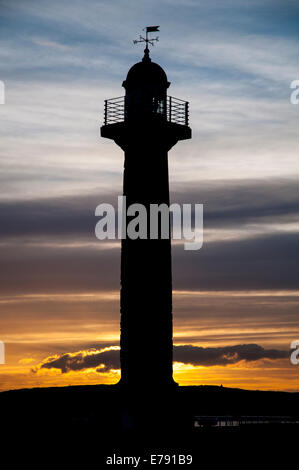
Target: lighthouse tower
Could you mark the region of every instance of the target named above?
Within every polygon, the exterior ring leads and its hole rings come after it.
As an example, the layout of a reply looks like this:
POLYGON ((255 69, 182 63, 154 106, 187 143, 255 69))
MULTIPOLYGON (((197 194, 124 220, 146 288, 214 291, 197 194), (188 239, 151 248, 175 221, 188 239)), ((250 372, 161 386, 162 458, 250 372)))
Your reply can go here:
MULTIPOLYGON (((164 70, 150 59, 148 46, 153 40, 148 40, 148 32, 158 30, 158 27, 147 27, 146 38, 140 38, 146 42, 143 59, 131 67, 123 84, 126 96, 105 101, 105 111, 104 124, 101 128, 101 136, 114 140, 124 152, 124 169, 123 190, 127 207, 133 204, 142 204, 147 210, 147 236, 134 239, 127 237, 122 240, 121 255, 121 383, 129 388, 139 389, 166 388, 174 384, 172 377, 172 288, 171 265, 171 239, 162 238, 160 226, 157 237, 151 238, 149 213, 151 204, 169 206, 168 152, 178 141, 191 138, 191 130, 188 124, 188 102, 167 96, 167 91, 170 85, 164 70)), ((130 224, 130 217, 126 218, 126 224, 130 224)))

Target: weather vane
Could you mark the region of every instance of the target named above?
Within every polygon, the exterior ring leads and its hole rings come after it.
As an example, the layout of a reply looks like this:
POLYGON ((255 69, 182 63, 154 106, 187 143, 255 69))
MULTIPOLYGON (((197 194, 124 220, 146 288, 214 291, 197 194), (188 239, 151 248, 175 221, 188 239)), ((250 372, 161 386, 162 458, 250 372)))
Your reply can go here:
POLYGON ((159 41, 159 37, 149 39, 148 37, 148 33, 150 32, 154 32, 159 31, 159 27, 161 26, 148 26, 143 29, 143 32, 145 29, 146 33, 146 37, 144 39, 144 37, 140 35, 138 40, 133 40, 134 45, 135 44, 141 42, 145 42, 146 44, 146 49, 148 49, 148 44, 151 44, 153 47, 155 41, 159 41))

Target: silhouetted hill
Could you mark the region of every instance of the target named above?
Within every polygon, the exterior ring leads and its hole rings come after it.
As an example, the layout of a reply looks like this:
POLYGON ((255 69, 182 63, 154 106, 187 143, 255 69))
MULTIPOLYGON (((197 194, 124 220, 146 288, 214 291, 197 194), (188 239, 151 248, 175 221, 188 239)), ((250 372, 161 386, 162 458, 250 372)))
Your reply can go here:
MULTIPOLYGON (((107 456, 116 452, 122 455, 133 455, 152 452, 159 453, 192 453, 195 467, 201 466, 204 458, 212 458, 215 465, 222 464, 223 457, 230 451, 232 457, 237 445, 241 452, 247 453, 246 460, 254 464, 257 457, 261 463, 269 464, 275 452, 275 461, 281 456, 285 461, 292 456, 298 434, 299 425, 271 425, 241 426, 234 428, 217 428, 213 427, 202 429, 194 427, 194 416, 227 416, 288 416, 299 419, 299 393, 255 391, 212 386, 183 386, 173 390, 125 392, 121 386, 95 385, 12 390, 0 393, 0 403, 1 421, 9 440, 25 448, 33 442, 48 449, 73 449, 65 458, 81 458, 85 465, 92 462, 90 450, 96 448, 98 468, 103 468, 107 456), (131 428, 127 415, 129 408, 137 410, 139 418, 138 429, 131 428)), ((229 465, 234 468, 233 462, 229 465)))
MULTIPOLYGON (((42 419, 56 419, 63 423, 83 420, 84 422, 99 420, 108 414, 112 417, 120 411, 123 397, 126 401, 124 391, 120 386, 104 385, 86 385, 82 386, 74 386, 43 388, 23 389, 0 392, 0 401, 1 417, 16 418, 24 417, 39 421, 42 413, 42 419)), ((270 416, 285 415, 299 417, 299 393, 294 393, 275 391, 251 391, 242 389, 213 386, 180 386, 175 391, 167 392, 168 399, 173 401, 174 408, 177 412, 181 409, 194 416, 199 415, 265 415, 270 416)), ((159 390, 154 396, 152 391, 146 392, 140 391, 139 397, 142 401, 144 395, 144 413, 146 417, 146 408, 150 400, 159 400, 159 390)))

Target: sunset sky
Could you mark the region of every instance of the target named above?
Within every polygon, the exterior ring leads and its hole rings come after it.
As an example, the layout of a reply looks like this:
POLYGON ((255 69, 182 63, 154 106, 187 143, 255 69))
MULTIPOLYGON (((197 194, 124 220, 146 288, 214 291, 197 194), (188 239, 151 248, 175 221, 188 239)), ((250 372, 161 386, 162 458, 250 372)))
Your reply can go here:
POLYGON ((299 339, 299 194, 298 187, 299 165, 299 106, 290 104, 291 82, 299 78, 299 5, 297 0, 151 0, 76 0, 24 0, 0 0, 0 35, 1 79, 5 85, 5 104, 0 106, 1 161, 0 290, 0 340, 6 344, 6 363, 0 366, 0 390, 38 386, 78 384, 115 383, 119 380, 119 319, 120 242, 101 242, 95 238, 95 207, 102 202, 115 203, 122 190, 123 153, 112 141, 99 137, 99 127, 102 123, 104 99, 124 95, 122 84, 130 67, 143 56, 143 45, 132 45, 146 25, 160 25, 159 42, 151 50, 151 58, 165 69, 170 82, 169 95, 190 101, 190 124, 194 138, 177 144, 169 153, 171 203, 204 203, 204 245, 200 251, 184 251, 182 243, 173 245, 174 378, 182 385, 212 384, 251 389, 299 391, 299 367, 290 363, 290 342, 299 339))

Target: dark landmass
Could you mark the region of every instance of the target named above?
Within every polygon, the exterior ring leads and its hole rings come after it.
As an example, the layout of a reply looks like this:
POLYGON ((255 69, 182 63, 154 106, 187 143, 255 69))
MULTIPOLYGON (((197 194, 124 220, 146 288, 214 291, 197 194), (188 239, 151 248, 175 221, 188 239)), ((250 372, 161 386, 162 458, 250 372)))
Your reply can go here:
MULTIPOLYGON (((47 449, 47 458, 53 457, 52 451, 56 452, 58 448, 64 449, 66 458, 80 460, 85 464, 94 462, 94 451, 97 456, 98 468, 104 468, 107 456, 115 454, 122 455, 137 455, 177 453, 193 454, 193 466, 200 467, 203 460, 211 459, 214 465, 222 464, 223 459, 231 461, 229 465, 234 468, 236 448, 247 455, 245 460, 267 464, 271 461, 293 462, 293 452, 296 452, 299 431, 299 393, 252 391, 213 386, 182 386, 169 390, 152 390, 128 392, 120 386, 100 385, 96 386, 78 386, 26 389, 10 391, 0 393, 0 407, 2 427, 8 442, 18 443, 16 447, 25 449, 31 444, 47 449), (241 416, 261 418, 269 417, 270 424, 252 424, 240 426, 220 426, 208 425, 201 427, 194 427, 194 421, 197 416, 229 416, 233 419, 237 419, 241 416), (277 421, 272 422, 274 417, 282 417, 282 422, 277 421), (289 422, 283 422, 287 417, 289 422)), ((144 462, 139 468, 147 467, 150 462, 144 462)))
MULTIPOLYGON (((97 420, 108 413, 113 415, 121 403, 121 398, 124 394, 122 388, 116 385, 86 385, 82 386, 73 386, 42 388, 23 389, 0 392, 0 401, 1 417, 8 412, 20 416, 30 415, 31 420, 49 419, 54 420, 58 418, 60 422, 77 421, 90 421, 97 420)), ((202 415, 220 415, 285 416, 285 415, 299 418, 299 392, 292 392, 248 390, 215 386, 179 386, 174 392, 170 392, 169 397, 173 399, 173 406, 189 413, 193 416, 202 415)), ((149 391, 143 403, 145 421, 147 416, 146 406, 151 397, 149 391)))

